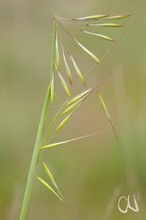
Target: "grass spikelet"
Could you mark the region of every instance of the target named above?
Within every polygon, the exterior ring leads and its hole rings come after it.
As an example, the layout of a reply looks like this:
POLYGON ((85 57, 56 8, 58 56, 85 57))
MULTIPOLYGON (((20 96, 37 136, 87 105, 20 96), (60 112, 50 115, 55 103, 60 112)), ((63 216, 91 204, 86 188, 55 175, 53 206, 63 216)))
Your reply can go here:
POLYGON ((109 120, 110 118, 109 113, 105 103, 102 97, 99 93, 100 92, 97 92, 100 103, 102 107, 108 118, 109 120))
POLYGON ((100 24, 85 24, 85 26, 90 26, 103 27, 122 27, 123 25, 122 24, 112 23, 102 23, 100 24))
POLYGON ((70 83, 72 86, 72 78, 71 71, 67 62, 65 55, 64 48, 62 47, 63 54, 63 58, 65 66, 66 72, 70 83))
POLYGON ((123 15, 111 15, 107 16, 104 18, 102 18, 107 20, 108 19, 115 20, 122 19, 132 16, 130 14, 127 14, 123 15))
POLYGON ((63 201, 63 198, 51 187, 48 183, 38 176, 37 175, 37 179, 50 191, 62 201, 63 201))
POLYGON ((56 31, 56 40, 55 44, 56 58, 56 70, 58 71, 59 70, 60 62, 59 50, 58 41, 58 35, 56 31))
POLYGON ((63 120, 58 126, 56 129, 56 131, 58 131, 64 126, 71 116, 73 112, 71 113, 66 117, 65 116, 65 120, 64 118, 63 120))
POLYGON ((77 44, 86 52, 89 56, 95 60, 97 64, 100 64, 101 63, 99 59, 90 51, 85 47, 78 41, 75 39, 74 39, 77 44))
POLYGON ((44 169, 52 183, 58 192, 59 195, 60 193, 61 197, 63 197, 61 192, 60 191, 58 186, 52 174, 49 169, 44 162, 42 164, 44 169))
POLYGON ((105 18, 109 15, 91 15, 93 16, 89 16, 77 18, 73 18, 70 20, 75 21, 90 21, 94 20, 94 21, 104 18, 105 18))
POLYGON ((63 21, 66 22, 82 22, 87 21, 85 22, 92 21, 96 21, 103 18, 107 17, 109 15, 94 15, 82 17, 76 18, 71 18, 67 19, 69 18, 64 18, 57 15, 56 14, 56 18, 59 20, 63 22, 63 21))
POLYGON ((46 145, 41 147, 41 149, 46 149, 59 146, 65 144, 79 140, 80 140, 94 136, 102 133, 106 131, 105 129, 104 131, 100 131, 86 135, 82 136, 67 140, 54 143, 46 145))
POLYGON ((59 142, 46 145, 41 147, 41 149, 45 149, 54 147, 62 145, 68 143, 72 141, 72 140, 73 139, 59 142))
POLYGON ((59 71, 58 73, 59 77, 63 87, 67 95, 70 96, 71 95, 68 87, 63 77, 60 73, 59 71))
POLYGON ((113 123, 111 119, 106 105, 101 95, 101 93, 100 95, 98 91, 97 90, 97 94, 101 105, 106 115, 111 126, 116 139, 119 144, 122 145, 117 133, 114 127, 113 123))
POLYGON ((70 105, 65 109, 61 115, 62 116, 63 116, 69 112, 70 111, 71 111, 77 107, 79 106, 77 105, 80 105, 82 100, 79 100, 77 101, 71 105, 70 105))
POLYGON ((101 34, 99 34, 91 32, 84 30, 82 30, 83 32, 88 34, 94 36, 98 37, 102 39, 115 42, 116 41, 112 38, 108 36, 101 34))
POLYGON ((66 106, 72 105, 73 103, 77 102, 82 99, 88 96, 88 95, 92 89, 91 88, 87 90, 86 90, 73 98, 66 103, 66 106))
POLYGON ((77 64, 76 63, 76 62, 70 53, 68 51, 68 53, 73 64, 77 74, 83 84, 86 85, 84 78, 77 64))

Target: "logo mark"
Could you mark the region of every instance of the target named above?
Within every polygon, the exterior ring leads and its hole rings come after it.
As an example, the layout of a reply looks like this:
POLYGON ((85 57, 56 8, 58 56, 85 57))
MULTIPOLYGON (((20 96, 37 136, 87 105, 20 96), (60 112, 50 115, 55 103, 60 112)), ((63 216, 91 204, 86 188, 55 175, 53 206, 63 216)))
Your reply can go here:
POLYGON ((134 212, 139 212, 139 210, 138 203, 137 203, 135 195, 133 195, 133 199, 134 203, 133 207, 131 206, 130 201, 130 195, 127 196, 129 197, 122 196, 119 198, 118 203, 118 208, 121 213, 125 214, 129 211, 127 210, 132 210, 134 212), (125 208, 121 208, 121 204, 123 200, 124 201, 126 202, 126 207, 125 208))

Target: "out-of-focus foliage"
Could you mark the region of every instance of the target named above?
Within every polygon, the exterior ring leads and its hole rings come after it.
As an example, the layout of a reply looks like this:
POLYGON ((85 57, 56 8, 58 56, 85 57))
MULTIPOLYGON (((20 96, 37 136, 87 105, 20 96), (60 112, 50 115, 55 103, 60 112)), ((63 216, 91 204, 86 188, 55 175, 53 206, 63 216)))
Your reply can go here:
MULTIPOLYGON (((91 42, 91 36, 77 35, 78 38, 102 59, 102 64, 90 72, 86 78, 90 85, 112 76, 111 80, 102 87, 100 91, 109 111, 114 125, 123 144, 123 149, 118 145, 96 95, 94 95, 83 104, 72 118, 57 136, 56 142, 80 136, 105 129, 110 129, 101 135, 47 150, 47 154, 44 156, 63 194, 75 211, 63 204, 36 181, 28 216, 28 220, 50 219, 54 220, 75 219, 74 215, 79 215, 80 219, 116 219, 123 220, 131 219, 135 220, 142 219, 146 216, 145 208, 146 202, 146 171, 145 158, 146 152, 145 148, 146 114, 145 89, 146 71, 145 62, 146 58, 145 49, 146 30, 145 25, 145 10, 146 4, 144 0, 140 2, 131 0, 123 1, 110 0, 106 1, 77 1, 57 0, 56 5, 56 10, 59 15, 65 17, 79 17, 94 14, 133 13, 132 17, 125 22, 126 26, 121 31, 107 29, 103 34, 115 37, 120 40, 106 53, 110 43, 94 38, 91 42), (124 215, 120 213, 117 207, 117 198, 123 195, 134 194, 139 198, 138 202, 140 209, 139 213, 128 212, 124 215), (108 217, 107 204, 112 204, 110 209, 112 213, 108 217), (110 202, 113 195, 115 195, 114 199, 110 202)), ((2 0, 0 6, 0 106, 0 171, 1 175, 0 188, 0 219, 15 220, 18 212, 23 192, 41 110, 49 78, 49 74, 51 42, 51 1, 18 1, 2 0)), ((87 71, 93 63, 76 48, 66 39, 79 63, 83 73, 87 71)), ((64 91, 60 90, 60 95, 64 95, 64 91)))

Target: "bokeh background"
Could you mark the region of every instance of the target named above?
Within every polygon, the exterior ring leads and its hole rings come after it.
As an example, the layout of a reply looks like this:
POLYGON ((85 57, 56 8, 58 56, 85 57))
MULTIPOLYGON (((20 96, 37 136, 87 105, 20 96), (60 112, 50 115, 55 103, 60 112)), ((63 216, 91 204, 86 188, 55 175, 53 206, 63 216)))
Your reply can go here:
MULTIPOLYGON (((100 90, 106 102, 114 125, 123 144, 122 149, 118 144, 106 117, 99 104, 96 95, 92 95, 74 115, 57 136, 55 140, 63 140, 98 131, 105 131, 99 135, 46 151, 44 155, 44 159, 54 175, 63 193, 70 203, 71 208, 63 204, 35 179, 27 220, 48 220, 87 219, 97 220, 124 219, 143 220, 146 215, 146 167, 145 163, 146 147, 146 101, 145 97, 146 67, 145 41, 146 37, 145 12, 146 5, 145 1, 127 0, 128 1, 104 0, 77 1, 55 0, 56 13, 65 17, 78 17, 92 14, 131 13, 132 17, 122 22, 127 25, 121 29, 110 29, 102 31, 120 40, 109 50, 110 43, 74 32, 76 37, 100 57, 104 57, 102 64, 90 72, 86 78, 89 86, 107 78, 112 77, 110 81, 102 86, 100 90), (130 211, 126 214, 120 213, 117 207, 117 203, 120 196, 129 196, 133 205, 133 195, 136 196, 140 211, 136 213, 130 211)), ((23 194, 40 115, 49 77, 51 46, 51 33, 52 5, 50 1, 30 0, 1 0, 0 9, 0 134, 0 220, 17 220, 23 194)), ((94 62, 68 39, 67 42, 82 71, 86 72, 94 62)), ((84 89, 80 83, 73 92, 76 94, 84 89)), ((57 83, 57 91, 64 97, 62 88, 57 83)))

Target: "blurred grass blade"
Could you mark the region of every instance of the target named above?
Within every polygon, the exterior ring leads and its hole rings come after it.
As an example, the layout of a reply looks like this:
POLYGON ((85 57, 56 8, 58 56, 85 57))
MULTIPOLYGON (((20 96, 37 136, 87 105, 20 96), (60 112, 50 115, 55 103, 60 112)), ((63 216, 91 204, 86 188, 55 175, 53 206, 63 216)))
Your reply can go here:
POLYGON ((59 50, 58 41, 58 36, 56 31, 56 40, 55 44, 56 54, 56 70, 58 71, 59 70, 60 62, 59 50))
POLYGON ((56 196, 62 201, 63 201, 63 198, 51 187, 48 183, 38 176, 37 175, 37 179, 48 189, 56 196))
POLYGON ((110 41, 114 42, 116 41, 112 38, 108 36, 101 34, 99 34, 91 32, 84 30, 82 30, 83 32, 93 36, 99 37, 99 38, 110 41))
POLYGON ((65 66, 65 67, 69 81, 72 86, 72 78, 71 71, 67 62, 65 55, 64 48, 62 47, 63 54, 63 58, 65 66))
POLYGON ((79 68, 76 63, 76 62, 70 53, 68 53, 73 64, 77 74, 83 84, 85 85, 85 81, 83 76, 79 68))
POLYGON ((52 104, 54 100, 54 76, 53 74, 50 86, 50 100, 52 104))
POLYGON ((77 102, 83 98, 86 98, 84 97, 89 96, 87 95, 91 92, 92 88, 91 88, 87 90, 86 90, 73 98, 66 103, 66 106, 72 105, 73 103, 77 102))
POLYGON ((108 19, 115 20, 122 19, 132 16, 130 14, 127 14, 123 15, 111 15, 107 16, 104 18, 102 18, 107 20, 108 19))
POLYGON ((68 107, 62 112, 61 116, 63 116, 69 112, 70 111, 71 111, 77 107, 79 106, 77 105, 80 105, 82 100, 79 100, 77 101, 71 105, 68 106, 70 107, 68 107))
POLYGON ((105 129, 104 131, 100 131, 86 135, 82 136, 67 140, 58 142, 56 143, 49 144, 41 147, 41 149, 45 149, 59 146, 67 143, 74 142, 75 141, 84 139, 90 137, 100 134, 106 131, 105 129))
POLYGON ((85 24, 85 26, 90 26, 103 27, 122 27, 123 25, 122 24, 112 23, 103 23, 101 24, 85 24))
POLYGON ((52 183, 58 192, 59 195, 60 193, 61 197, 63 197, 61 192, 60 191, 58 186, 52 174, 49 169, 44 162, 42 164, 44 169, 52 183))
POLYGON ((63 77, 60 73, 59 71, 58 74, 61 81, 63 87, 68 96, 70 96, 71 95, 68 87, 63 77))
POLYGON ((56 131, 59 131, 65 124, 69 119, 71 117, 72 113, 70 114, 60 123, 56 129, 56 131))
POLYGON ((74 38, 75 41, 86 53, 97 62, 97 64, 101 63, 99 59, 90 51, 85 47, 77 40, 74 38))

